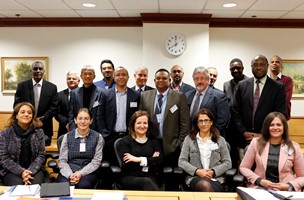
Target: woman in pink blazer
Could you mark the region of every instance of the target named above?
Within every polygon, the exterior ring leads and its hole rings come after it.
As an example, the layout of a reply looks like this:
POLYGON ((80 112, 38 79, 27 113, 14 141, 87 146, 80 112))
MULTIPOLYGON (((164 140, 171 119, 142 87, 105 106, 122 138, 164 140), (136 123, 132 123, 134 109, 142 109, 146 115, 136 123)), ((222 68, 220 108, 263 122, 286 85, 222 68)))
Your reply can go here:
POLYGON ((254 138, 251 142, 240 166, 240 172, 247 178, 249 187, 255 187, 259 186, 268 189, 286 191, 300 191, 304 184, 304 159, 299 144, 290 140, 288 130, 288 126, 287 121, 283 114, 277 112, 273 112, 267 115, 263 123, 262 133, 260 138, 254 138), (256 166, 253 172, 252 168, 254 162, 256 166))

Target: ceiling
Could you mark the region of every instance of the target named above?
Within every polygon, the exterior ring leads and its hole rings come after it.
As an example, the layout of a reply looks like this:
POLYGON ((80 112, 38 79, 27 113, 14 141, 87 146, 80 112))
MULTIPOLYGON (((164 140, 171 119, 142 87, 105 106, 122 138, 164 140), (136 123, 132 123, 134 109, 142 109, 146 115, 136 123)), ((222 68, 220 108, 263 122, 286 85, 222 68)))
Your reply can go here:
POLYGON ((141 17, 140 13, 178 13, 201 14, 212 14, 212 18, 253 18, 254 15, 257 18, 280 19, 304 19, 304 0, 0 0, 0 18, 70 18, 88 18, 94 17, 98 18, 111 17, 141 17), (238 6, 231 8, 223 8, 222 3, 233 2, 238 3, 238 6), (84 3, 93 3, 97 5, 95 8, 86 8, 81 5, 84 3))

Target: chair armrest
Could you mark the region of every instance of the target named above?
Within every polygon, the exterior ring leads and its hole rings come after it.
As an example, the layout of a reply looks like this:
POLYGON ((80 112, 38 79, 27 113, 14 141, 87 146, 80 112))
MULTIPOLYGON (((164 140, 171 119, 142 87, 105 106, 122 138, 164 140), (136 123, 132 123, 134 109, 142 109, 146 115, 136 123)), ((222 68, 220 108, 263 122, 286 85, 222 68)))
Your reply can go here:
POLYGON ((237 169, 233 169, 235 168, 231 169, 230 169, 225 172, 225 176, 228 177, 235 177, 233 176, 237 175, 237 169))
POLYGON ((117 166, 111 166, 110 168, 112 173, 116 174, 121 173, 121 168, 117 166))
POLYGON ((236 175, 233 177, 233 181, 238 184, 240 185, 245 184, 245 177, 242 175, 236 175))
POLYGON ((163 168, 163 172, 164 174, 168 174, 172 173, 173 170, 172 167, 166 166, 163 168))
POLYGON ((101 164, 101 166, 99 167, 104 168, 109 168, 110 167, 110 163, 107 161, 102 161, 101 164))
POLYGON ((48 166, 48 167, 53 169, 58 168, 58 163, 54 160, 50 160, 50 162, 49 160, 47 164, 48 166))
POLYGON ((184 172, 182 168, 178 167, 174 167, 173 172, 175 174, 183 174, 184 172))

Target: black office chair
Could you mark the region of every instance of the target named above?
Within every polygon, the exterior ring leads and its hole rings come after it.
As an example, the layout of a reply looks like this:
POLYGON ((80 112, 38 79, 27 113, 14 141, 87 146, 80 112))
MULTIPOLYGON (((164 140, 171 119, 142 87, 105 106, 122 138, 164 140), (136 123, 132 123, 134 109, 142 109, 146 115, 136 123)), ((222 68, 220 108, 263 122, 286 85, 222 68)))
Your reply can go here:
MULTIPOLYGON (((114 147, 115 155, 116 155, 119 166, 112 166, 110 167, 112 174, 113 172, 114 182, 112 186, 112 189, 116 190, 123 189, 121 183, 121 169, 123 164, 121 159, 120 158, 118 150, 121 142, 122 140, 122 138, 118 138, 114 143, 114 147)), ((173 173, 171 172, 173 171, 171 167, 163 167, 162 172, 165 174, 173 173)), ((160 188, 162 189, 160 190, 165 190, 165 183, 162 183, 160 188)))
MULTIPOLYGON (((100 166, 98 170, 98 175, 100 178, 97 182, 96 186, 95 184, 95 189, 97 189, 101 184, 102 180, 104 180, 103 176, 105 173, 105 172, 109 171, 110 166, 109 162, 105 161, 102 161, 100 166)), ((54 173, 58 173, 59 175, 60 170, 58 164, 59 153, 57 154, 53 154, 52 157, 52 161, 51 159, 48 163, 48 167, 52 169, 54 173)), ((64 135, 61 135, 57 140, 57 144, 58 150, 60 153, 61 144, 63 140, 64 135)), ((53 181, 55 181, 54 179, 53 181)))

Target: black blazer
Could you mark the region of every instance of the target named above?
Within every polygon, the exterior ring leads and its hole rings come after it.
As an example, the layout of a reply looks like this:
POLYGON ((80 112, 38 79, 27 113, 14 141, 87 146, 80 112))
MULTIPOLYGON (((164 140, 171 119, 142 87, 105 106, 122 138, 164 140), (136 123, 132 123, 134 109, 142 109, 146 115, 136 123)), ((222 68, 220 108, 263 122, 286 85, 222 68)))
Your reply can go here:
MULTIPOLYGON (((186 93, 190 91, 194 90, 196 89, 192 86, 183 82, 182 81, 182 86, 180 88, 179 92, 181 92, 185 94, 186 93)), ((172 84, 170 84, 170 88, 173 89, 172 84)))
MULTIPOLYGON (((116 109, 117 111, 116 102, 116 93, 115 88, 111 88, 111 89, 104 91, 101 96, 100 105, 98 108, 97 118, 98 126, 100 133, 102 133, 103 137, 105 138, 111 134, 114 130, 116 122, 116 109)), ((138 110, 140 101, 140 97, 139 93, 129 88, 127 88, 127 98, 126 119, 126 126, 128 129, 130 119, 133 114, 138 110)))
POLYGON ((242 137, 241 147, 245 147, 246 142, 242 134, 247 131, 251 132, 260 133, 264 119, 270 112, 277 111, 283 113, 285 116, 286 110, 286 94, 284 85, 272 79, 267 76, 267 78, 260 97, 259 101, 254 118, 254 122, 252 125, 253 109, 253 98, 254 78, 250 78, 239 82, 235 96, 234 103, 232 109, 232 116, 237 128, 238 134, 242 137))
POLYGON ((58 137, 68 132, 66 128, 67 123, 68 125, 69 119, 69 98, 68 100, 69 94, 69 89, 67 89, 60 91, 58 94, 58 109, 57 116, 56 114, 55 118, 59 123, 58 133, 58 137))
MULTIPOLYGON (((77 113, 79 109, 84 107, 83 102, 83 87, 73 89, 70 94, 69 111, 69 126, 70 130, 71 130, 77 127, 76 126, 74 122, 74 117, 77 113)), ((96 86, 93 83, 93 88, 91 96, 90 105, 88 109, 89 109, 92 114, 93 119, 93 123, 90 126, 90 128, 98 132, 96 117, 97 115, 97 110, 99 105, 101 93, 106 90, 96 86)))
MULTIPOLYGON (((205 108, 209 109, 213 115, 215 119, 215 125, 222 134, 224 131, 229 121, 230 117, 230 110, 227 97, 226 96, 223 92, 208 87, 206 91, 202 101, 200 105, 200 109, 205 108)), ((190 109, 196 90, 192 90, 192 91, 186 93, 187 103, 190 109)))
MULTIPOLYGON (((152 90, 156 88, 151 87, 147 85, 146 84, 144 92, 145 91, 152 90)), ((131 89, 137 92, 139 92, 134 89, 137 87, 134 86, 132 87, 131 88, 131 89)))
MULTIPOLYGON (((57 113, 58 98, 57 95, 57 86, 54 84, 45 80, 43 80, 41 88, 40 99, 38 107, 37 116, 38 117, 43 117, 42 120, 43 124, 42 128, 44 131, 45 135, 47 135, 50 139, 53 135, 53 124, 52 119, 57 113)), ((15 95, 14 106, 14 108, 17 103, 24 102, 28 102, 35 106, 35 103, 33 87, 33 83, 32 79, 29 79, 18 84, 17 89, 15 95)))

